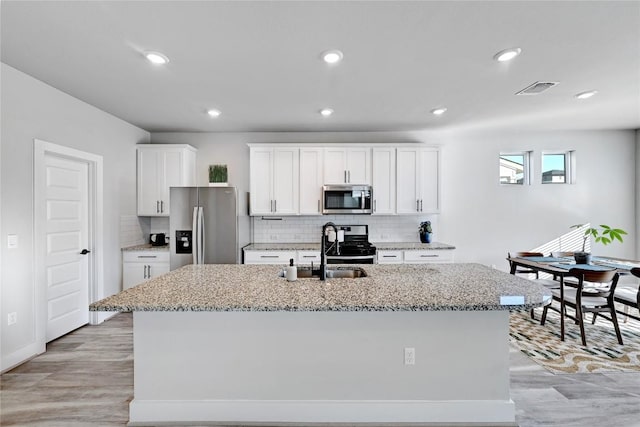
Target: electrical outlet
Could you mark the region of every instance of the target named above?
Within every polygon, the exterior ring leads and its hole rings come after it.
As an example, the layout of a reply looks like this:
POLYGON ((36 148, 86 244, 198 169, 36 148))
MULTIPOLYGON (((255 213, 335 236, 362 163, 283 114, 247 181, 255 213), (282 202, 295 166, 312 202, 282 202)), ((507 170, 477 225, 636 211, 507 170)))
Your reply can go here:
POLYGON ((404 364, 407 365, 415 365, 415 348, 404 348, 404 364))
POLYGON ((9 326, 14 324, 17 323, 17 312, 12 312, 8 314, 8 324, 9 326))
POLYGON ((7 247, 11 249, 19 247, 18 246, 18 236, 14 234, 7 236, 7 247))

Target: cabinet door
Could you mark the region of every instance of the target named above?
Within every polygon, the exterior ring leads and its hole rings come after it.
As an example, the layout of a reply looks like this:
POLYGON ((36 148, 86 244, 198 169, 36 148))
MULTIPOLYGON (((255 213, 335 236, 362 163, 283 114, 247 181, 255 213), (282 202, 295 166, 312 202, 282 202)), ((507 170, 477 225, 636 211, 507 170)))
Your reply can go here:
POLYGON ((324 155, 324 184, 345 184, 347 181, 347 160, 346 158, 347 154, 345 149, 341 148, 325 148, 324 155))
POLYGON ((397 148, 397 182, 396 189, 397 205, 396 209, 398 214, 415 214, 419 213, 419 197, 418 193, 419 167, 419 150, 410 148, 397 148))
POLYGON ((153 278, 169 272, 170 268, 168 263, 150 263, 146 265, 148 269, 147 273, 149 276, 149 278, 153 278))
POLYGON ((164 216, 169 216, 170 206, 170 187, 176 187, 183 186, 183 177, 184 173, 183 168, 183 153, 178 150, 174 151, 167 151, 160 154, 162 168, 160 169, 162 173, 161 179, 160 202, 160 214, 164 216))
POLYGON ((440 209, 439 198, 439 175, 439 151, 435 150, 424 149, 419 152, 419 187, 420 213, 438 213, 440 209))
POLYGON ((159 204, 160 198, 159 190, 160 186, 160 162, 159 158, 161 153, 157 150, 146 149, 137 151, 137 188, 138 192, 137 197, 137 205, 138 215, 143 216, 155 216, 160 214, 159 204))
POLYGON ((273 213, 272 177, 273 155, 273 150, 268 148, 251 148, 250 153, 250 210, 252 215, 269 215, 273 213))
POLYGON ((396 163, 395 148, 374 148, 372 156, 372 176, 373 198, 373 214, 385 214, 387 215, 395 213, 396 181, 396 163))
POLYGON ((298 164, 299 150, 291 148, 281 149, 275 148, 273 154, 273 166, 272 170, 273 176, 273 195, 274 205, 273 210, 276 215, 294 215, 298 213, 298 201, 299 173, 298 164))
POLYGON ((319 148, 300 148, 300 161, 299 210, 300 215, 321 215, 322 186, 324 185, 323 178, 323 149, 319 148))
POLYGON ((371 149, 367 147, 365 148, 351 148, 347 150, 347 183, 357 185, 371 185, 371 149))
POLYGON ((123 290, 128 289, 147 280, 145 277, 146 271, 146 264, 140 263, 123 263, 123 290))

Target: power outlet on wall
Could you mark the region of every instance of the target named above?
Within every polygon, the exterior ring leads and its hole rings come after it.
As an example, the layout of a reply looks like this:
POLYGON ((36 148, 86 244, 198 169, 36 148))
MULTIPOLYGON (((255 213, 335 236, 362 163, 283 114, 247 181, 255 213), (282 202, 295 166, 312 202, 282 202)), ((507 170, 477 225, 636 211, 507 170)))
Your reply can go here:
POLYGON ((14 324, 17 323, 17 312, 12 312, 8 314, 8 324, 9 326, 14 324))
POLYGON ((415 348, 404 348, 404 364, 407 365, 415 365, 415 348))

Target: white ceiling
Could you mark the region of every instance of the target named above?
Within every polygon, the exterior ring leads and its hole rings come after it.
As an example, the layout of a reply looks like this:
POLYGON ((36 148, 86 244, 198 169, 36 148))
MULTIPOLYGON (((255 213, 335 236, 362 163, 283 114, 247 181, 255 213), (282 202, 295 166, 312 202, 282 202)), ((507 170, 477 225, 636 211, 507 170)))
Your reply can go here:
POLYGON ((121 2, 1 1, 1 61, 105 111, 149 131, 375 131, 463 129, 502 127, 521 129, 640 129, 640 1, 537 2, 427 1, 208 2, 174 1, 121 2), (539 80, 561 83, 538 96, 514 96, 515 92, 539 80), (160 50, 172 60, 166 67, 153 66, 141 56, 143 50, 160 50), (511 63, 499 63, 491 59, 496 52, 517 45, 524 52, 511 63), (320 52, 334 48, 344 51, 344 61, 335 67, 321 62, 320 52), (577 100, 573 95, 586 90, 600 91, 590 100, 577 100), (449 111, 439 118, 430 114, 430 109, 445 105, 449 111), (208 108, 219 108, 223 114, 215 120, 204 114, 208 108), (332 107, 336 114, 326 119, 317 112, 324 107, 332 107))

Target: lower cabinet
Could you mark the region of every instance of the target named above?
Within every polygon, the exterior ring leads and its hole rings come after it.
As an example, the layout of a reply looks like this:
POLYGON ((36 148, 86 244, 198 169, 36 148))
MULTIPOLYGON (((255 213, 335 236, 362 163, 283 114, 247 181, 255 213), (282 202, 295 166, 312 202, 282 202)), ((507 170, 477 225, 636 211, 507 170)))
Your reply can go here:
POLYGON ((249 250, 244 252, 244 264, 278 264, 289 265, 290 259, 297 259, 296 251, 273 251, 269 250, 265 251, 253 251, 249 250))
POLYGON ((162 274, 169 272, 170 266, 169 252, 155 251, 128 251, 123 253, 123 290, 130 288, 162 274))
POLYGON ((454 250, 448 249, 432 249, 430 250, 377 250, 377 260, 378 264, 412 264, 435 263, 454 263, 454 250))

